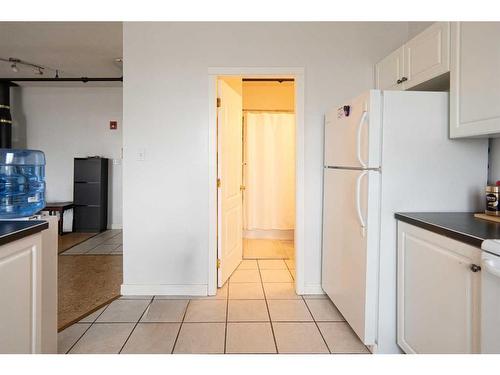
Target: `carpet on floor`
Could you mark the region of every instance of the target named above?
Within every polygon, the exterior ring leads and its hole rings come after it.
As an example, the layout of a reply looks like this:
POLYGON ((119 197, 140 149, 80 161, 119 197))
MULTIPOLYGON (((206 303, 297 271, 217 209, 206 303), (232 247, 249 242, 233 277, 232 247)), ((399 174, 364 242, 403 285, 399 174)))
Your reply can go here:
POLYGON ((120 289, 123 279, 122 265, 123 257, 120 255, 69 255, 69 256, 58 256, 58 329, 61 330, 88 315, 114 299, 120 296, 120 289))

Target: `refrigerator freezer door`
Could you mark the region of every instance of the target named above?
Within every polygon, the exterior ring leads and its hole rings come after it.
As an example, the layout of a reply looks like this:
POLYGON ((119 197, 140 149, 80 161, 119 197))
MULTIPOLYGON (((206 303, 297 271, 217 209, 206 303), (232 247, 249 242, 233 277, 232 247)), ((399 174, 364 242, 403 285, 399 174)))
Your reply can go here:
POLYGON ((378 247, 380 207, 380 173, 376 171, 337 169, 325 168, 324 173, 323 261, 322 280, 322 287, 356 333, 366 345, 374 345, 376 338, 378 273, 378 247))
POLYGON ((325 118, 325 136, 324 159, 325 166, 330 166, 352 168, 379 168, 381 157, 381 92, 377 90, 371 90, 349 102, 335 108, 328 113, 325 118))

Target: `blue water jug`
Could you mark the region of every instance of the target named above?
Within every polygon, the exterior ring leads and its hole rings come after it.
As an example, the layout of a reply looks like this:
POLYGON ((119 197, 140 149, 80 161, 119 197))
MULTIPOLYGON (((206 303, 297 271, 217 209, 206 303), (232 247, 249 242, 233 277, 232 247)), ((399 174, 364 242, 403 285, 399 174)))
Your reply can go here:
POLYGON ((36 150, 14 149, 0 149, 0 219, 7 219, 25 217, 34 215, 45 207, 45 156, 43 152, 36 150))

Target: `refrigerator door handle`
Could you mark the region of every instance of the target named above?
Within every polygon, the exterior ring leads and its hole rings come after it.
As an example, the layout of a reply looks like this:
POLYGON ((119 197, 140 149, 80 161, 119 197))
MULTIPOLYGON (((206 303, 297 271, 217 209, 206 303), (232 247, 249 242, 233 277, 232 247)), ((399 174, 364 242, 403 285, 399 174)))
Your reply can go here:
POLYGON ((360 205, 361 197, 360 198, 361 190, 361 184, 363 177, 367 175, 369 171, 364 171, 357 177, 356 186, 356 208, 358 219, 358 220, 363 231, 363 235, 364 235, 364 231, 366 227, 365 219, 364 218, 361 211, 361 203, 360 205))
POLYGON ((362 160, 361 151, 361 131, 366 121, 367 115, 368 114, 366 110, 362 113, 358 126, 357 131, 357 143, 356 141, 357 147, 357 157, 358 161, 363 168, 367 167, 366 163, 362 160))

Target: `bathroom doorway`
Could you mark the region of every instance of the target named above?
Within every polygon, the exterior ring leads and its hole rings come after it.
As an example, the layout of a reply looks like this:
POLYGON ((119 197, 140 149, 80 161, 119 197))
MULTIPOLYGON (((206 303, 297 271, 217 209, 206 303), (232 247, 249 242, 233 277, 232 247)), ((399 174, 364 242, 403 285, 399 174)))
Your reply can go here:
POLYGON ((215 162, 217 174, 216 224, 217 244, 217 282, 220 289, 230 279, 245 282, 258 281, 262 283, 271 282, 289 283, 292 291, 296 290, 296 230, 297 216, 296 212, 297 194, 297 159, 296 80, 294 76, 259 77, 242 75, 238 76, 217 76, 215 81, 217 89, 216 132, 217 155, 215 162))

